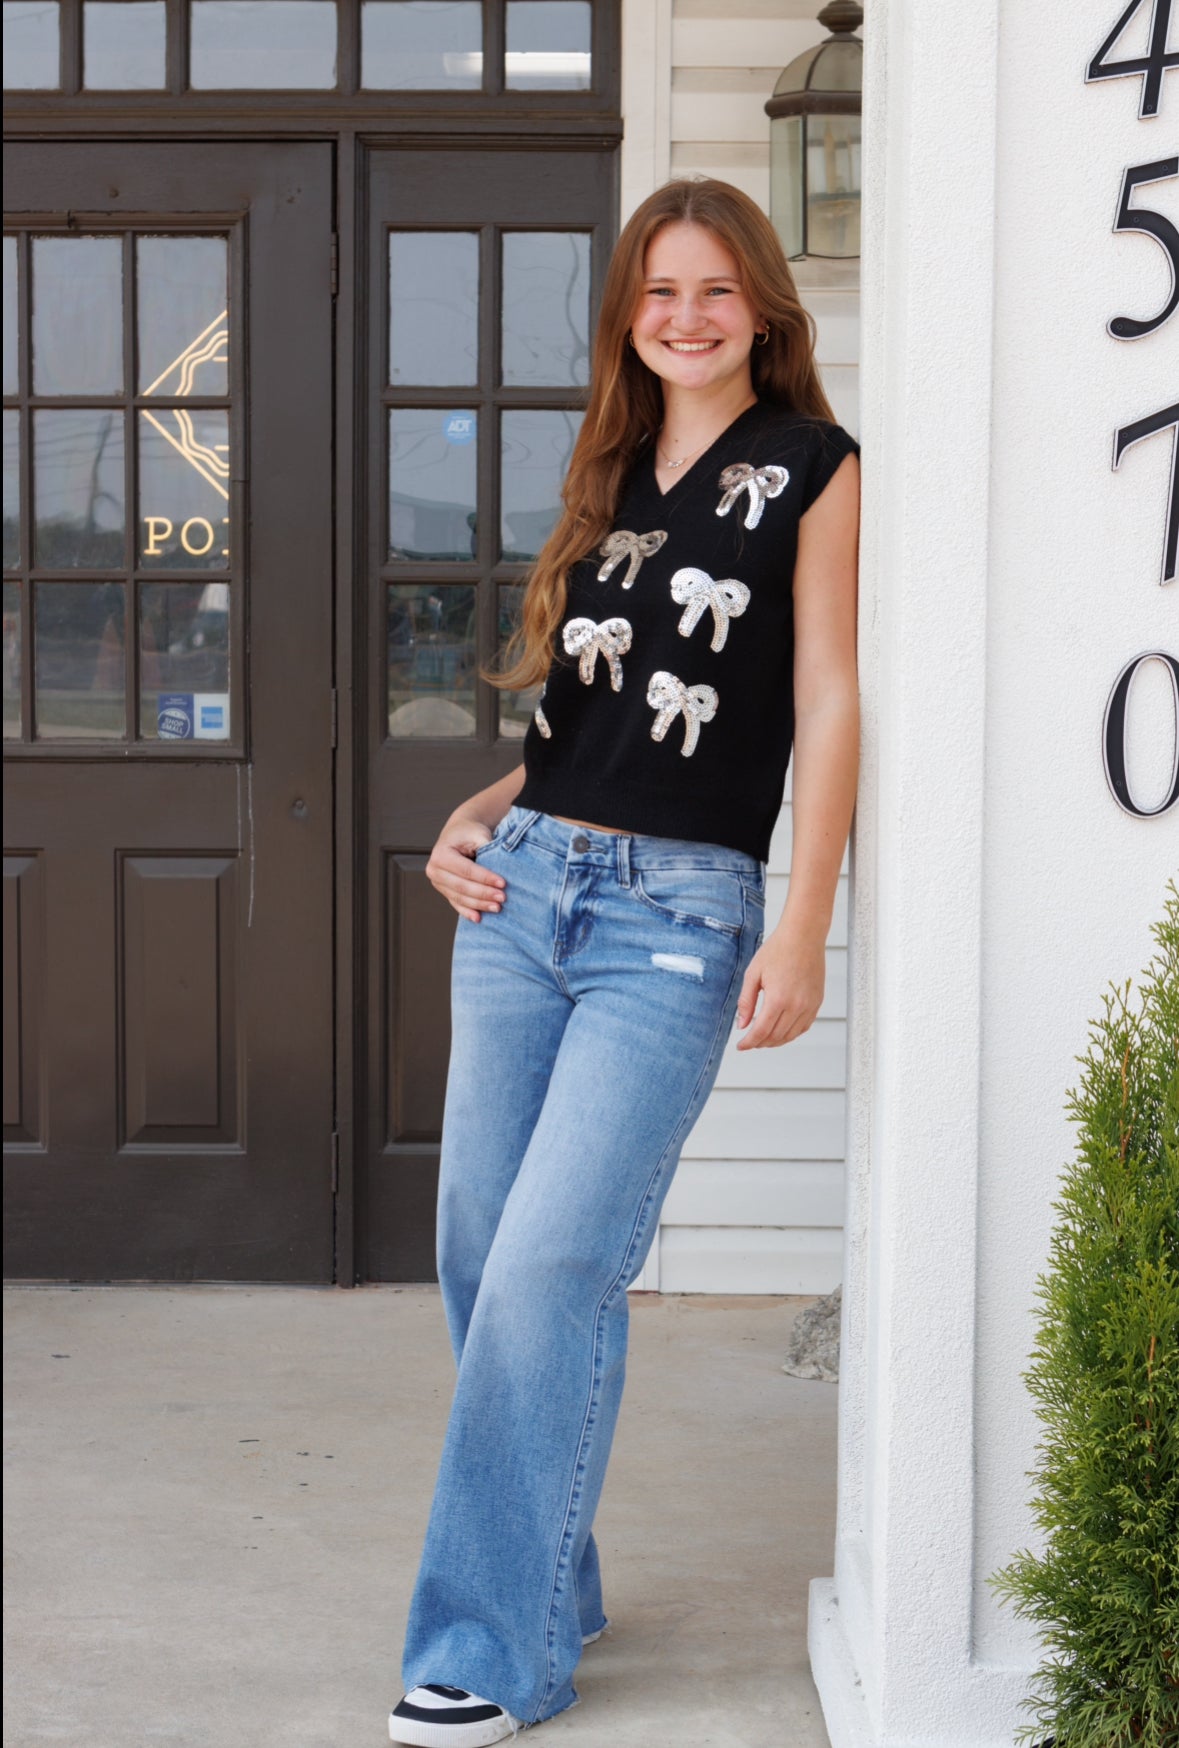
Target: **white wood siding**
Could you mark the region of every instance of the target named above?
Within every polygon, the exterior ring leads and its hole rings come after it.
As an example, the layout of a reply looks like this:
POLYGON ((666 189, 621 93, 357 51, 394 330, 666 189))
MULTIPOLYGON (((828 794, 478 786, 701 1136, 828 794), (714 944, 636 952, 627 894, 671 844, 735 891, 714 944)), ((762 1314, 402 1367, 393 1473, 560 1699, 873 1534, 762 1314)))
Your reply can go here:
MULTIPOLYGON (((738 1052, 736 1031, 726 1047, 715 1089, 685 1145, 681 1163, 662 1212, 660 1231, 637 1287, 670 1292, 818 1293, 830 1290, 840 1280, 844 1183, 847 956, 847 860, 845 855, 826 952, 827 982, 820 1014, 808 1032, 780 1049, 738 1052)), ((767 900, 767 929, 775 924, 787 895, 792 809, 784 806, 771 848, 767 900)))
MULTIPOLYGON (((827 987, 821 1013, 808 1033, 782 1049, 737 1053, 735 1035, 726 1050, 716 1088, 689 1139, 662 1214, 660 1231, 637 1288, 673 1292, 816 1293, 830 1290, 841 1279, 844 1188, 847 943, 847 861, 845 857, 827 952, 827 987)), ((769 210, 769 121, 763 107, 785 65, 825 35, 815 16, 819 0, 623 0, 623 218, 670 174, 707 174, 734 183, 769 210)), ((858 433, 859 264, 795 263, 798 287, 818 326, 818 362, 838 421, 858 433)), ((791 840, 791 808, 786 802, 771 848, 767 927, 776 923, 786 896, 791 840)))

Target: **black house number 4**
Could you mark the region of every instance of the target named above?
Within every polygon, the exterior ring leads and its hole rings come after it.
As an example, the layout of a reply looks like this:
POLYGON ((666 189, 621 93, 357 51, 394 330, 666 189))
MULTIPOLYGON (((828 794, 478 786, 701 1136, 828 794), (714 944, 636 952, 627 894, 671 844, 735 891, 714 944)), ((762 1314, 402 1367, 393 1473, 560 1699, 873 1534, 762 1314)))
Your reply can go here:
POLYGON ((1086 83, 1112 78, 1141 76, 1139 119, 1158 116, 1164 71, 1179 66, 1179 51, 1168 52, 1166 47, 1173 0, 1130 0, 1111 31, 1089 63, 1086 74, 1086 83), (1117 61, 1105 59, 1135 15, 1152 3, 1147 54, 1117 61))

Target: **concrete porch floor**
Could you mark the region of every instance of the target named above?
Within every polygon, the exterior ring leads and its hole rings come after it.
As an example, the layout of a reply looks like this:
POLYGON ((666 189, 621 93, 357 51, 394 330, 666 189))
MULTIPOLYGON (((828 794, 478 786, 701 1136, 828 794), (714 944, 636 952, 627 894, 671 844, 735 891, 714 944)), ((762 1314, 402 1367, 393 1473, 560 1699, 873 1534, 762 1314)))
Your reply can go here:
MULTIPOLYGON (((6 1288, 6 1684, 4 1742, 11 1748, 57 1743, 97 1748, 380 1748, 397 1697, 401 1638, 451 1390, 452 1370, 437 1289, 381 1287, 346 1291, 276 1287, 134 1286, 6 1288)), ((633 1302, 631 1366, 598 1528, 612 1632, 587 1650, 576 1678, 582 1704, 537 1730, 536 1748, 829 1748, 804 1646, 808 1579, 832 1570, 836 1387, 786 1377, 780 1370, 792 1318, 810 1299, 639 1298, 633 1302)))

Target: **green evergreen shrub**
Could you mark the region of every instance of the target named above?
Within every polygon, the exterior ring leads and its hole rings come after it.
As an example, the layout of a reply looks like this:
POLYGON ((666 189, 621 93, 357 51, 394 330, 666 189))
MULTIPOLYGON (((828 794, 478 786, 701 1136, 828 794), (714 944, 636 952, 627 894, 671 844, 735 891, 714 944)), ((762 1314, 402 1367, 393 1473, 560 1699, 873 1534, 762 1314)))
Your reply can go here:
POLYGON ((1069 1090, 1066 1108, 1078 1127, 1076 1154, 1062 1180, 1048 1268, 1038 1281, 1038 1332, 1026 1378, 1044 1428, 1034 1471, 1033 1517, 1046 1539, 1042 1555, 1024 1550, 990 1580, 999 1595, 1039 1626, 1045 1654, 1027 1704, 1035 1719, 1017 1732, 1021 1743, 1048 1731, 1055 1748, 1179 1748, 1179 886, 1169 882, 1163 921, 1151 928, 1159 946, 1131 1003, 1131 980, 1104 995, 1104 1016, 1092 1024, 1078 1090, 1069 1090))
POLYGON ((1044 1427, 1033 1479, 1032 1515, 1045 1538, 1041 1555, 1024 1550, 991 1580, 998 1593, 1040 1629, 1045 1654, 1028 1704, 1035 1721, 1020 1728, 1020 1742, 1049 1734, 1058 1748, 1179 1748, 1179 886, 1170 880, 1162 923, 1152 927, 1159 950, 1140 979, 1138 1003, 1129 1002, 1132 983, 1110 988, 1081 1064, 1081 1086, 1068 1093, 1065 1107, 1078 1127, 1077 1153, 1062 1179, 1048 1267, 1037 1285, 1039 1325, 1027 1382, 1044 1427))

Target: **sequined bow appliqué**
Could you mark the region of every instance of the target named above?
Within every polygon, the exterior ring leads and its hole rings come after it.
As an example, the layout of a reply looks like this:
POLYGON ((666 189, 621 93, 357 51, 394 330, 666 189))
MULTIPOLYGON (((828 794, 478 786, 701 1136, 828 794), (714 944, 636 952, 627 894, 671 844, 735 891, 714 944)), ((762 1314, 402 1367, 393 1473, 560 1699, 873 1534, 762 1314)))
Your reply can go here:
POLYGON ((682 637, 690 637, 706 610, 711 609, 714 623, 710 647, 715 653, 725 646, 730 618, 740 617, 744 613, 750 598, 750 588, 735 579, 714 580, 707 572, 690 566, 676 571, 671 580, 671 593, 674 603, 685 607, 677 628, 682 637))
POLYGON ((767 500, 779 496, 789 481, 789 470, 772 464, 757 469, 747 462, 726 467, 720 474, 718 483, 723 495, 716 511, 717 516, 725 516, 744 492, 748 492, 750 500, 745 512, 744 525, 751 530, 759 524, 767 500))
POLYGON ((658 551, 668 539, 667 531, 658 530, 639 535, 629 531, 619 530, 609 535, 599 549, 599 554, 605 561, 598 572, 597 581, 605 582, 624 558, 629 561, 627 571, 621 582, 622 589, 630 589, 634 583, 643 560, 658 551))
POLYGON ((562 630, 565 652, 579 657, 579 677, 587 686, 593 682, 597 657, 600 653, 607 660, 612 690, 621 691, 623 680, 621 658, 631 647, 633 634, 631 624, 623 618, 613 617, 599 623, 586 617, 570 620, 562 630))
POLYGON ((533 715, 534 722, 542 738, 551 739, 552 735, 552 730, 543 709, 543 701, 547 687, 547 680, 542 686, 533 715))
POLYGON ((647 704, 657 712, 651 731, 652 740, 662 741, 675 718, 683 714, 685 735, 681 751, 684 757, 691 756, 697 746, 701 724, 713 721, 719 702, 717 691, 709 685, 687 686, 669 671, 659 671, 652 675, 648 685, 647 704))

